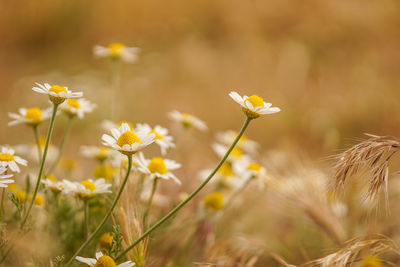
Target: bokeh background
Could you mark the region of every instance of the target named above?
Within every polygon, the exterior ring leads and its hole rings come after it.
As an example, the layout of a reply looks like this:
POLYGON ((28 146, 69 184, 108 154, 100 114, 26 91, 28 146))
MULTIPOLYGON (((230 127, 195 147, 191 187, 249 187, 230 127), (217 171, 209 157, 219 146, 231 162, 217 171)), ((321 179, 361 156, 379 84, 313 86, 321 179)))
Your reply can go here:
MULTIPOLYGON (((400 74, 400 2, 393 0, 323 0, 292 1, 286 0, 173 0, 165 1, 99 0, 93 1, 71 0, 65 1, 43 0, 10 1, 0 0, 0 143, 13 145, 32 141, 32 133, 22 126, 7 127, 8 117, 7 112, 16 111, 20 107, 47 106, 46 98, 30 90, 35 82, 57 83, 85 93, 86 98, 98 104, 98 108, 83 121, 76 122, 65 156, 75 156, 81 144, 99 145, 103 130, 98 126, 102 120, 109 118, 109 104, 111 85, 111 66, 107 60, 93 58, 92 47, 117 42, 141 48, 140 59, 134 64, 124 64, 122 70, 122 90, 119 98, 122 111, 119 119, 171 126, 166 113, 174 109, 194 114, 206 122, 211 130, 207 134, 195 133, 185 141, 191 149, 186 149, 187 155, 204 155, 186 163, 194 168, 186 170, 186 176, 192 176, 203 164, 216 162, 210 145, 217 130, 239 129, 244 118, 239 106, 227 95, 232 89, 242 94, 258 94, 282 109, 281 113, 256 120, 247 132, 249 137, 261 143, 264 153, 272 151, 285 151, 326 164, 328 157, 353 144, 355 138, 362 138, 364 132, 381 135, 397 135, 400 123, 400 74)), ((63 133, 62 118, 57 122, 54 142, 58 143, 63 133)))

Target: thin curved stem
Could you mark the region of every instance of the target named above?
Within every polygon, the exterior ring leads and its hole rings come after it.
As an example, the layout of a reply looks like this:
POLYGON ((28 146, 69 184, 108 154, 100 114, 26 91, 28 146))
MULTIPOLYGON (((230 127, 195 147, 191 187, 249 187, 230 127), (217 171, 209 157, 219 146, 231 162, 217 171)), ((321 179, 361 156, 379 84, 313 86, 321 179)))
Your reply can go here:
POLYGON ((68 117, 68 120, 64 131, 64 135, 62 140, 58 154, 56 159, 51 166, 48 172, 47 173, 49 176, 52 172, 53 173, 59 162, 63 153, 65 147, 66 141, 71 129, 71 126, 73 118, 72 117, 68 117))
POLYGON ((39 160, 38 162, 40 163, 42 159, 42 153, 40 144, 40 140, 39 136, 38 127, 36 124, 35 126, 33 126, 34 135, 35 139, 35 142, 37 146, 38 152, 38 160, 39 160))
POLYGON ((166 221, 174 215, 183 207, 194 197, 201 191, 217 172, 226 160, 233 149, 245 131, 251 120, 251 119, 247 117, 238 135, 235 139, 232 144, 227 151, 224 156, 214 170, 210 174, 206 179, 188 198, 183 201, 166 215, 157 222, 150 228, 140 237, 133 243, 117 256, 116 259, 117 260, 124 256, 127 252, 133 248, 149 235, 156 229, 166 221))
POLYGON ((53 104, 53 109, 52 116, 50 122, 46 139, 43 155, 39 172, 34 192, 33 196, 27 211, 23 220, 22 221, 20 228, 22 229, 24 226, 28 218, 34 202, 39 188, 41 179, 42 177, 44 166, 46 159, 49 145, 53 130, 54 126, 55 119, 57 111, 59 104, 53 104))
POLYGON ((158 179, 159 178, 155 178, 153 181, 151 194, 150 195, 147 205, 146 210, 143 217, 143 223, 144 227, 147 227, 147 220, 151 207, 155 193, 157 185, 158 179))
POLYGON ((89 202, 90 201, 86 200, 84 202, 84 226, 85 238, 88 238, 89 234, 89 202))
POLYGON ((132 155, 128 155, 128 167, 125 178, 124 179, 119 191, 112 204, 112 205, 106 215, 100 223, 96 229, 87 239, 68 261, 65 266, 66 267, 70 266, 74 260, 80 253, 83 249, 87 247, 87 246, 101 230, 107 221, 110 217, 119 200, 121 196, 125 186, 128 180, 129 175, 131 171, 132 163, 132 155))

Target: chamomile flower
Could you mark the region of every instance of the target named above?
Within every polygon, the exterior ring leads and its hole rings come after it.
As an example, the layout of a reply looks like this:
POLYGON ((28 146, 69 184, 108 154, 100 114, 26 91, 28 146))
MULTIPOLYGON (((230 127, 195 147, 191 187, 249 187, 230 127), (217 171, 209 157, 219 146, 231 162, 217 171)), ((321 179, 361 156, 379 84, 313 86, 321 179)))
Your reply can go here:
POLYGON ((140 52, 140 48, 134 47, 128 47, 121 43, 111 43, 106 47, 98 45, 95 46, 93 50, 95 56, 100 57, 107 57, 113 59, 120 59, 126 62, 133 63, 137 61, 138 57, 138 53, 140 52))
POLYGON ((55 179, 51 179, 51 177, 49 176, 50 178, 48 178, 41 180, 42 184, 44 184, 45 188, 48 189, 57 194, 58 193, 62 192, 65 187, 63 182, 56 181, 55 179))
POLYGON ((236 173, 240 173, 240 176, 244 178, 244 182, 249 179, 254 179, 258 182, 258 187, 260 190, 264 189, 265 185, 266 184, 271 181, 271 177, 267 174, 266 168, 252 161, 250 161, 243 164, 236 164, 234 165, 235 171, 236 173))
POLYGON ((65 190, 69 193, 71 193, 79 198, 88 200, 92 198, 93 198, 99 194, 111 193, 112 192, 108 189, 113 185, 105 183, 105 179, 101 178, 102 179, 98 179, 94 180, 90 179, 79 182, 71 182, 67 180, 63 180, 63 181, 65 185, 65 190))
POLYGON ((207 195, 203 198, 203 203, 206 208, 211 210, 213 211, 217 211, 223 208, 224 204, 224 195, 220 192, 214 192, 207 195))
MULTIPOLYGON (((225 161, 221 167, 219 169, 211 181, 211 183, 215 183, 217 187, 221 189, 226 189, 230 190, 231 189, 240 187, 242 183, 243 183, 239 177, 238 178, 235 172, 234 173, 233 163, 228 161, 225 161)), ((213 170, 211 169, 204 169, 199 172, 199 178, 204 181, 213 170)))
POLYGON ((71 117, 76 117, 76 116, 81 119, 83 119, 85 114, 88 113, 92 112, 97 105, 92 103, 85 99, 82 98, 78 99, 69 99, 60 105, 60 109, 66 114, 71 117))
POLYGON ((21 165, 26 166, 28 162, 20 157, 15 155, 15 151, 12 148, 4 146, 0 148, 0 167, 6 168, 14 172, 20 172, 20 168, 19 168, 18 164, 21 165))
POLYGON ((198 130, 205 131, 208 129, 205 123, 201 120, 194 116, 194 115, 186 113, 182 113, 178 111, 175 110, 169 113, 169 117, 173 120, 183 125, 184 128, 189 128, 193 126, 194 127, 198 129, 198 130))
MULTIPOLYGON (((229 156, 227 160, 231 162, 236 162, 234 163, 241 162, 246 162, 250 160, 249 156, 244 154, 242 150, 240 148, 236 147, 234 147, 229 156)), ((225 146, 217 143, 214 143, 212 146, 213 149, 218 156, 222 158, 225 154, 228 149, 229 148, 225 146)))
MULTIPOLYGON (((237 147, 242 150, 248 152, 246 153, 254 154, 256 153, 259 146, 260 145, 256 142, 247 138, 247 136, 243 134, 241 138, 239 140, 236 146, 237 147)), ((223 132, 217 133, 216 138, 218 141, 226 146, 230 146, 234 141, 238 134, 238 133, 232 130, 228 130, 223 132)))
POLYGON ((4 187, 2 188, 8 187, 8 184, 10 184, 14 183, 14 179, 8 179, 14 176, 11 174, 6 175, 5 173, 7 169, 3 167, 0 167, 0 187, 4 187))
POLYGON ((72 92, 66 87, 58 85, 51 85, 47 83, 42 84, 36 83, 37 87, 36 86, 31 89, 39 93, 46 94, 48 95, 50 100, 55 104, 59 104, 63 103, 66 99, 70 99, 79 98, 83 96, 83 92, 72 92))
MULTIPOLYGON (((35 198, 34 203, 34 205, 39 206, 43 206, 45 203, 45 201, 42 195, 38 193, 35 198)), ((33 195, 30 195, 28 199, 28 202, 31 202, 33 197, 33 195)))
POLYGON ((134 159, 137 163, 137 167, 139 171, 150 176, 151 179, 159 178, 167 180, 171 179, 175 181, 177 184, 181 184, 180 180, 170 171, 177 169, 182 165, 172 160, 160 158, 161 157, 154 157, 150 160, 151 159, 145 159, 143 153, 139 153, 139 155, 134 159))
POLYGON ((229 95, 233 100, 242 106, 242 109, 248 118, 252 119, 260 117, 261 115, 277 113, 281 110, 277 107, 272 107, 272 103, 266 103, 262 98, 257 95, 247 96, 246 95, 242 97, 236 92, 231 92, 229 95))
POLYGON ((92 267, 131 267, 135 265, 135 263, 131 261, 127 261, 123 263, 117 265, 114 260, 110 257, 106 255, 105 254, 104 256, 102 252, 97 252, 96 254, 96 258, 86 258, 78 256, 75 259, 80 262, 84 263, 92 267))
POLYGON ((9 117, 13 119, 13 121, 9 122, 8 125, 11 126, 19 124, 25 124, 31 126, 36 126, 38 125, 42 122, 50 118, 52 114, 52 108, 42 109, 41 109, 37 107, 33 107, 31 108, 21 108, 17 111, 20 113, 9 113, 9 117))
POLYGON ((173 142, 173 137, 168 135, 168 129, 161 127, 162 126, 157 125, 153 128, 152 128, 147 124, 137 124, 135 129, 138 131, 142 130, 148 133, 154 133, 155 135, 155 143, 160 147, 162 155, 165 155, 168 149, 173 148, 176 146, 173 142))
POLYGON ((81 148, 81 152, 85 157, 98 160, 98 161, 102 162, 105 160, 109 159, 114 156, 116 152, 107 147, 87 146, 82 146, 81 148))
POLYGON ((134 154, 142 149, 146 147, 155 141, 155 134, 151 133, 146 133, 148 132, 142 130, 133 132, 127 123, 123 123, 121 127, 117 129, 115 128, 111 130, 112 136, 106 134, 102 135, 103 145, 112 148, 126 155, 130 155, 134 154))

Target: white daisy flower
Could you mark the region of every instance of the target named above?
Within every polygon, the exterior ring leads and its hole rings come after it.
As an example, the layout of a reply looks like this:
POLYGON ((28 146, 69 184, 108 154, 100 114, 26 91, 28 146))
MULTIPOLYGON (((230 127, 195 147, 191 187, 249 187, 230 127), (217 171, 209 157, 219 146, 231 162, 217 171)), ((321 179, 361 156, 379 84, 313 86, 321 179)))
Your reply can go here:
POLYGON ((175 110, 169 113, 169 117, 173 120, 181 124, 186 128, 188 128, 192 126, 202 131, 206 131, 208 129, 205 123, 201 120, 194 116, 194 115, 186 113, 182 113, 178 111, 175 110))
POLYGON ((168 149, 173 148, 176 146, 173 142, 173 137, 168 135, 168 129, 161 127, 162 126, 157 125, 153 128, 152 128, 147 124, 137 124, 135 129, 138 131, 142 130, 148 133, 154 133, 155 135, 155 143, 160 147, 162 155, 165 155, 168 149))
POLYGON ((0 167, 6 168, 14 172, 20 172, 20 168, 19 168, 18 164, 25 166, 26 166, 28 162, 20 157, 15 155, 15 151, 12 148, 4 146, 0 148, 0 167))
MULTIPOLYGON (((216 184, 219 190, 220 189, 226 189, 239 188, 242 183, 241 179, 237 176, 235 172, 231 162, 225 161, 221 167, 219 169, 213 178, 210 182, 216 184)), ((199 175, 200 179, 204 181, 209 175, 213 170, 211 169, 205 169, 201 171, 200 170, 199 175)))
MULTIPOLYGON (((247 155, 243 154, 243 152, 240 148, 236 147, 234 147, 228 157, 227 161, 238 163, 244 162, 248 162, 250 159, 251 158, 247 155)), ((217 143, 214 143, 212 146, 213 149, 218 156, 222 158, 224 156, 228 149, 228 147, 217 143)))
POLYGON ((103 161, 111 158, 116 155, 120 155, 115 153, 118 153, 114 151, 107 147, 89 146, 82 146, 81 148, 81 152, 85 157, 98 160, 102 162, 103 161))
POLYGON ((180 180, 170 171, 177 169, 181 167, 181 164, 169 159, 164 159, 159 157, 155 157, 150 160, 144 157, 143 153, 139 153, 135 160, 137 164, 137 169, 144 174, 148 174, 151 179, 159 178, 167 180, 171 179, 175 181, 177 184, 181 184, 180 180))
POLYGON ((72 92, 66 87, 61 86, 59 85, 55 85, 51 86, 51 85, 47 83, 41 84, 37 83, 35 84, 39 87, 33 87, 32 90, 35 91, 39 93, 46 94, 48 95, 50 100, 55 104, 59 104, 63 103, 66 99, 70 99, 79 98, 83 96, 83 92, 72 92))
POLYGON ((55 193, 59 193, 62 192, 65 187, 64 183, 62 182, 56 181, 55 177, 53 176, 49 176, 45 179, 41 180, 41 181, 44 185, 46 189, 50 189, 51 191, 55 193))
POLYGON ((242 109, 248 118, 252 119, 260 117, 261 115, 277 113, 281 110, 277 107, 272 107, 272 103, 267 103, 260 97, 256 95, 253 95, 249 97, 245 95, 245 96, 241 97, 237 92, 231 92, 229 95, 233 100, 242 106, 242 109))
POLYGON ((8 179, 12 177, 14 176, 11 174, 7 174, 9 175, 4 174, 7 170, 7 168, 1 167, 0 168, 0 187, 8 187, 8 184, 16 182, 12 179, 8 179))
POLYGON ((83 119, 85 114, 88 113, 92 112, 97 105, 92 103, 85 99, 82 98, 78 99, 69 99, 60 105, 60 109, 64 112, 69 116, 73 117, 77 116, 78 118, 83 119))
POLYGON ((127 47, 121 43, 111 43, 106 47, 98 45, 95 46, 93 50, 95 56, 100 57, 108 57, 114 59, 121 59, 126 62, 133 63, 137 61, 138 57, 138 53, 140 52, 140 48, 134 47, 127 47))
MULTIPOLYGON (((259 146, 259 144, 255 141, 249 139, 243 134, 241 138, 239 140, 236 146, 240 149, 245 151, 251 154, 253 154, 257 153, 257 150, 259 146)), ((238 134, 239 133, 232 130, 228 130, 223 132, 217 133, 216 138, 218 141, 227 146, 230 146, 234 141, 238 134)))
POLYGON ((64 188, 65 186, 65 191, 67 194, 70 193, 83 199, 90 199, 94 197, 99 194, 112 193, 112 191, 108 189, 113 185, 106 183, 104 178, 94 180, 90 179, 79 182, 72 182, 67 180, 63 180, 64 188))
POLYGON ((155 141, 155 134, 151 133, 146 133, 148 132, 142 130, 133 132, 127 123, 123 123, 121 127, 117 129, 111 129, 112 136, 106 134, 102 135, 103 145, 112 148, 126 155, 131 155, 139 151, 149 145, 155 141))
POLYGON ((271 181, 271 178, 267 173, 266 169, 260 165, 252 161, 250 161, 245 164, 235 164, 234 166, 235 172, 240 174, 241 177, 244 177, 243 182, 247 181, 249 179, 254 179, 256 180, 258 184, 258 188, 261 190, 265 188, 265 184, 266 184, 271 181))
POLYGON ((102 252, 97 252, 96 254, 96 258, 86 258, 78 256, 75 259, 80 262, 84 263, 92 267, 96 266, 101 267, 131 267, 135 265, 135 263, 131 261, 127 261, 123 263, 117 265, 114 260, 110 257, 106 255, 105 254, 104 256, 102 252))
POLYGON ((9 122, 8 125, 11 126, 19 124, 26 124, 30 126, 36 126, 40 124, 42 122, 50 118, 52 114, 52 108, 42 109, 41 109, 37 107, 33 107, 31 108, 21 108, 20 107, 18 115, 17 113, 9 113, 9 117, 13 119, 13 121, 9 122))

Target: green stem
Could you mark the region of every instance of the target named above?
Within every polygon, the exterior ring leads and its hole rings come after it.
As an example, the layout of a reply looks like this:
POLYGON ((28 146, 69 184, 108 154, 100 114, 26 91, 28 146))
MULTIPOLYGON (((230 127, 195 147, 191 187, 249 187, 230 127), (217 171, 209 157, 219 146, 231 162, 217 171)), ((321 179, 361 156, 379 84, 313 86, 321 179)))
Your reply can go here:
POLYGON ((146 210, 143 217, 143 224, 145 228, 147 225, 147 220, 151 207, 155 193, 157 185, 158 178, 155 178, 153 181, 151 194, 147 204, 146 210))
POLYGON ((34 126, 33 127, 34 134, 35 138, 35 141, 37 146, 38 152, 38 156, 39 162, 38 160, 39 164, 41 162, 42 154, 41 150, 39 134, 38 130, 38 126, 36 125, 34 126))
POLYGON ((114 120, 116 119, 116 115, 119 115, 117 111, 117 107, 118 97, 120 94, 120 59, 113 59, 112 62, 112 84, 113 86, 111 112, 111 119, 114 120))
POLYGON ((80 253, 83 249, 87 247, 87 246, 101 230, 107 221, 110 217, 119 200, 121 196, 125 186, 128 180, 129 175, 131 171, 132 163, 132 155, 128 155, 128 167, 125 178, 124 179, 119 191, 112 204, 112 205, 106 215, 100 223, 96 229, 87 239, 68 261, 65 266, 66 267, 70 266, 74 260, 80 253))
POLYGON ((201 191, 217 172, 226 160, 233 149, 245 131, 251 120, 250 118, 246 118, 246 120, 243 125, 238 135, 232 144, 227 151, 224 156, 216 167, 207 178, 188 198, 183 201, 166 215, 157 222, 150 228, 140 237, 133 243, 117 256, 116 259, 117 260, 124 256, 127 252, 133 248, 149 235, 156 229, 166 221, 174 215, 183 207, 194 197, 201 191))
POLYGON ((84 200, 84 226, 85 238, 87 239, 89 235, 89 229, 88 231, 89 227, 89 202, 88 200, 84 200))
POLYGON ((23 220, 22 221, 20 228, 22 229, 24 226, 30 213, 39 188, 46 159, 49 145, 54 126, 55 119, 57 111, 57 109, 59 105, 54 103, 53 106, 53 110, 52 115, 49 126, 44 149, 43 155, 39 172, 33 196, 27 211, 23 220))
POLYGON ((66 141, 71 129, 72 119, 74 118, 69 116, 68 119, 64 132, 64 134, 60 147, 56 160, 55 160, 47 173, 49 176, 52 172, 53 173, 59 162, 63 153, 65 147, 66 141))
POLYGON ((3 219, 3 216, 5 211, 4 206, 4 204, 5 192, 6 194, 5 189, 3 186, 2 193, 1 202, 0 219, 3 219))

